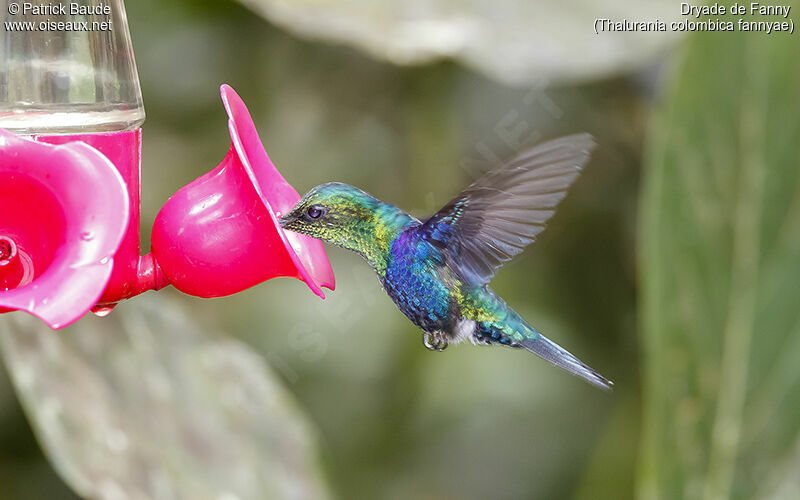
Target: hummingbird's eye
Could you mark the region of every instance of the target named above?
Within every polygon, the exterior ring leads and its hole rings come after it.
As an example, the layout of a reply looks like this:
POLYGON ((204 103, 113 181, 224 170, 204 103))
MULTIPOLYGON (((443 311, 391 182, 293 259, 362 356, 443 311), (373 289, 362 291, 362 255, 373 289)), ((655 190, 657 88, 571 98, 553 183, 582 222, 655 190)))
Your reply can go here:
POLYGON ((313 205, 308 208, 306 212, 308 217, 315 220, 320 218, 324 213, 324 207, 317 205, 313 205))

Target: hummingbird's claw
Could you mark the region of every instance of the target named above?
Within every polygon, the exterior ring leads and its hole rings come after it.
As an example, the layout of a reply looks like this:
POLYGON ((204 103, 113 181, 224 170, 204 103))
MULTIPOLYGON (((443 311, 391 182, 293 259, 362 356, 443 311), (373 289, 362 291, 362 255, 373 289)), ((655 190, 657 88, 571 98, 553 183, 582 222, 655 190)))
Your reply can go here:
POLYGON ((425 332, 423 336, 423 340, 424 344, 428 349, 436 351, 444 351, 448 346, 448 341, 446 333, 439 331, 432 332, 425 332))

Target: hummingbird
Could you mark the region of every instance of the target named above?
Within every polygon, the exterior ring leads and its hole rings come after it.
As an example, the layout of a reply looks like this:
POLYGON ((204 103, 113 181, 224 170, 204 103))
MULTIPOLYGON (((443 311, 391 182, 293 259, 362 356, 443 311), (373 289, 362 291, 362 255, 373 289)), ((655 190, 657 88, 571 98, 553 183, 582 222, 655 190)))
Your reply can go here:
POLYGON ((422 220, 351 185, 333 182, 311 188, 279 222, 284 229, 303 234, 359 253, 375 271, 384 290, 403 314, 422 330, 425 347, 442 352, 449 344, 468 340, 477 345, 498 345, 525 349, 602 389, 609 389, 614 384, 531 326, 487 285, 499 268, 533 242, 579 175, 594 146, 592 136, 584 133, 564 137, 534 146, 486 173, 429 218, 422 220))

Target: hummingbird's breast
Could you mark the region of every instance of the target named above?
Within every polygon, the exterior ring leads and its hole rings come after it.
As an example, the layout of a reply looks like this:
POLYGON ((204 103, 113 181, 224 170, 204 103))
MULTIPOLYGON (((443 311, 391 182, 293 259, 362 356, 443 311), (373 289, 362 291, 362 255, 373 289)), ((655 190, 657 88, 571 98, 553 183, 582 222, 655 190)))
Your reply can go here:
POLYGON ((393 242, 388 260, 385 274, 381 278, 384 289, 398 307, 413 323, 426 332, 439 331, 447 331, 452 321, 451 306, 451 294, 447 281, 443 279, 443 260, 437 249, 426 243, 417 241, 409 233, 403 233, 393 242))

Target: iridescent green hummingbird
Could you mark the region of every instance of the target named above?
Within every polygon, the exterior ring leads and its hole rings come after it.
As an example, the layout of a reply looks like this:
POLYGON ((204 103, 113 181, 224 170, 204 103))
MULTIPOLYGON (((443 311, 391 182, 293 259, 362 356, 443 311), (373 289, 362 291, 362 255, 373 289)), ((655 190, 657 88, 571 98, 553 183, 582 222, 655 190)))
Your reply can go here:
POLYGON ((489 287, 488 283, 500 266, 522 251, 540 233, 588 159, 594 143, 589 134, 576 134, 538 145, 485 174, 427 220, 421 221, 397 207, 379 200, 358 188, 343 183, 326 183, 312 189, 279 221, 285 229, 304 234, 356 252, 362 256, 376 272, 384 289, 401 311, 424 332, 424 343, 429 349, 444 350, 448 344, 469 340, 474 344, 496 344, 525 349, 603 389, 610 389, 612 383, 528 324, 489 287))

